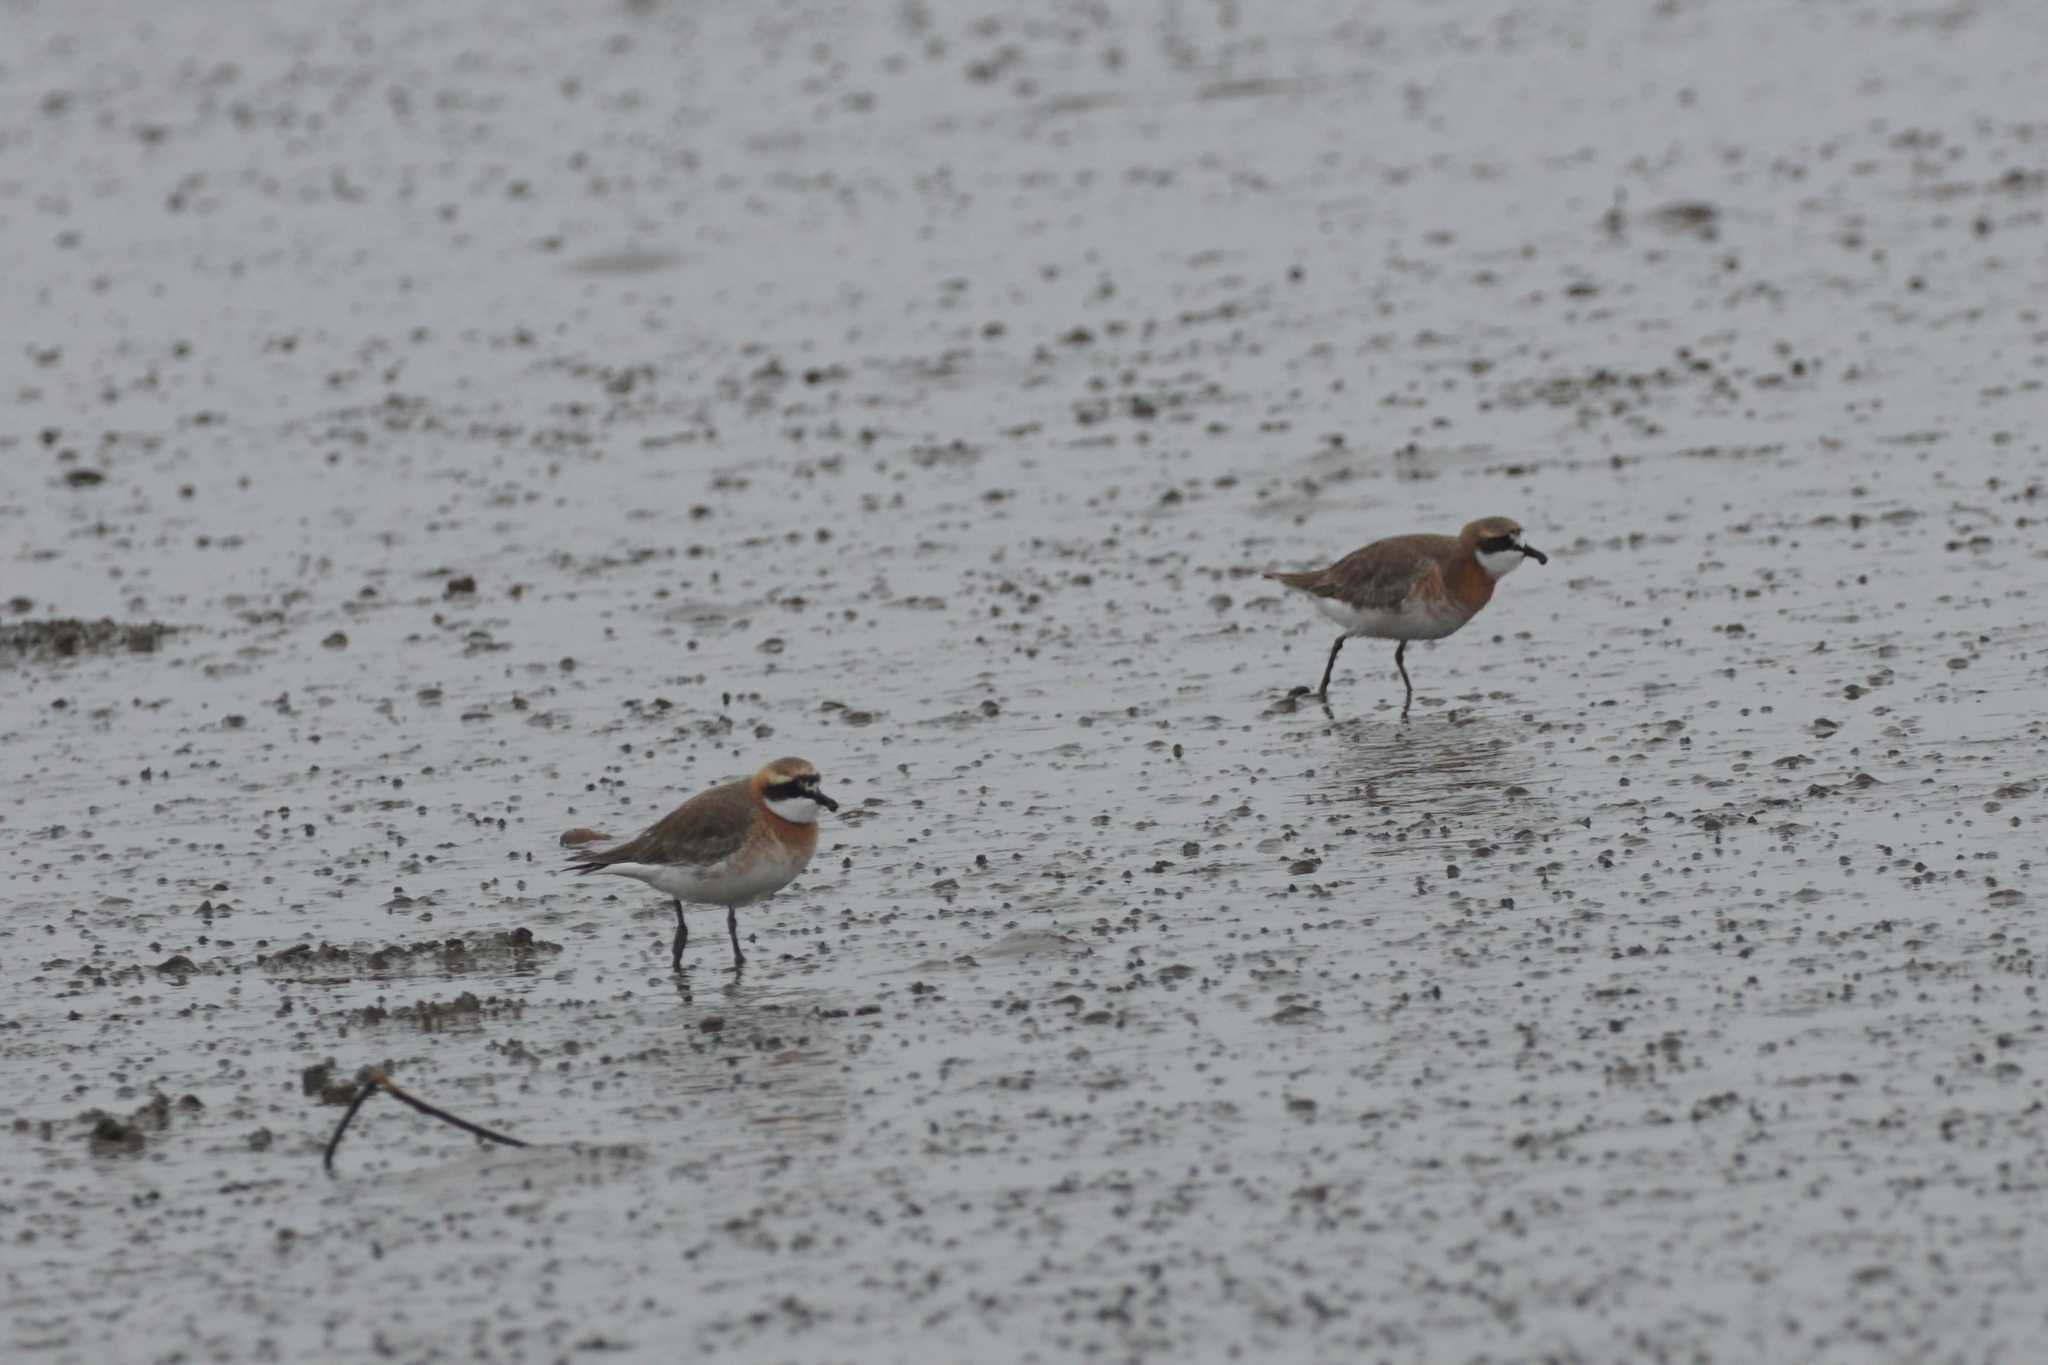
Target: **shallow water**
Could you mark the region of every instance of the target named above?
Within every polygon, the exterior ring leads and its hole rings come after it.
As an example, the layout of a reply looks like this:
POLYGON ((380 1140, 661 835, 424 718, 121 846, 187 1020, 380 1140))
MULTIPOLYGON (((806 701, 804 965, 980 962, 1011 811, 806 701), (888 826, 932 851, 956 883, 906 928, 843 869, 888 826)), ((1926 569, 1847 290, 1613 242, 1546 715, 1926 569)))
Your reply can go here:
POLYGON ((2031 9, 1588 3, 1532 8, 807 6, 355 7, 12 5, 0 27, 0 376, 1 628, 65 617, 176 627, 142 651, 103 631, 66 653, 0 640, 0 829, 20 851, 0 880, 1 1331, 39 1359, 732 1359, 2029 1360, 2044 1335, 2042 1020, 2030 943, 2048 761, 2040 413, 2044 50, 2031 9), (561 872, 561 831, 638 828, 692 792, 787 752, 813 758, 844 805, 800 882, 742 919, 751 964, 735 978, 717 919, 699 917, 679 989, 658 897, 561 872), (1499 512, 1544 550, 1464 633, 1408 652, 1419 695, 1404 723, 1388 646, 1347 646, 1326 708, 1287 694, 1320 675, 1329 627, 1258 574, 1499 512), (347 1078, 374 1061, 423 1097, 536 1145, 495 1150, 376 1098, 320 1175, 347 1078))

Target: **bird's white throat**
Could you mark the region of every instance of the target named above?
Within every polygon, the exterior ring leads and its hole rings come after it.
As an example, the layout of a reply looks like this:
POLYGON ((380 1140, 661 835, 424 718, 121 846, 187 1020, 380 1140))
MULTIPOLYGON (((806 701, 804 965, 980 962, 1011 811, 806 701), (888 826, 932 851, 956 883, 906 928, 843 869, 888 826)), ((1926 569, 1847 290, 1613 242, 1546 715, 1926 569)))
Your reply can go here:
POLYGON ((1524 552, 1519 548, 1502 551, 1477 551, 1477 558, 1481 566, 1491 579, 1497 580, 1505 576, 1521 565, 1525 557, 1524 552))
POLYGON ((765 803, 771 812, 780 818, 791 823, 809 824, 818 822, 820 808, 816 802, 806 796, 782 799, 766 798, 765 803))

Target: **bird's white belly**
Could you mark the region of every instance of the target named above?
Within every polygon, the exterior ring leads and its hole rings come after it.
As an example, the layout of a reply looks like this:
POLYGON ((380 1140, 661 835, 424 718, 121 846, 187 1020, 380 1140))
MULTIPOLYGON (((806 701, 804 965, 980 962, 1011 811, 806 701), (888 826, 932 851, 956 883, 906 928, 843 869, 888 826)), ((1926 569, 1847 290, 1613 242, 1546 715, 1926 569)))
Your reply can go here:
POLYGON ((1311 600, 1319 612, 1342 627, 1348 636, 1400 640, 1434 640, 1450 635, 1469 620, 1471 614, 1448 603, 1435 604, 1413 599, 1394 609, 1359 608, 1334 598, 1316 597, 1311 600))
POLYGON ((661 893, 684 902, 717 906, 736 906, 764 898, 786 886, 804 868, 801 861, 758 856, 742 867, 736 867, 729 861, 702 866, 675 864, 621 863, 604 867, 604 872, 638 879, 661 893))

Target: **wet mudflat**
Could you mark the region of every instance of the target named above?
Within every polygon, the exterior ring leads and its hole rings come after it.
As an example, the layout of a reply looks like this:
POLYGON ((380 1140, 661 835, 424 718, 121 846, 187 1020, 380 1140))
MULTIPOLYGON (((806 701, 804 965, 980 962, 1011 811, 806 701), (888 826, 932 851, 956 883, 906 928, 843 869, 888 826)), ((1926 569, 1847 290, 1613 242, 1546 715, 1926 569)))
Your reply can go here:
POLYGON ((34 1359, 1483 1360, 2032 1360, 2047 1330, 2042 1015, 2033 942, 2048 756, 2042 410, 2047 57, 2030 7, 1692 5, 992 8, 652 4, 574 9, 14 6, 0 48, 0 390, 0 832, 13 854, 0 878, 0 1322, 10 1354, 34 1359), (843 806, 800 882, 742 917, 750 966, 732 974, 719 916, 696 918, 685 980, 668 973, 669 912, 638 884, 565 877, 557 837, 575 826, 630 832, 693 792, 785 752, 813 758, 843 806), (1388 645, 1347 646, 1327 709, 1287 693, 1319 675, 1331 631, 1258 574, 1499 512, 1544 550, 1461 635, 1409 651, 1419 698, 1404 723, 1388 645), (379 1099, 324 1179, 319 1151, 362 1064, 533 1147, 495 1150, 379 1099))

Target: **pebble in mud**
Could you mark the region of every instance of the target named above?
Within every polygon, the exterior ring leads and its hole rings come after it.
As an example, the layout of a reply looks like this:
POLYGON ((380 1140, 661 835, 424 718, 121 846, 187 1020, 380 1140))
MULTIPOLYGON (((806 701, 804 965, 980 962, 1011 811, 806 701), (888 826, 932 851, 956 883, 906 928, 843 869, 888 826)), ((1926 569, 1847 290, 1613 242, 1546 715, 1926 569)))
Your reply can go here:
POLYGON ((2039 1334, 2023 1191, 2035 1173, 2042 631, 2025 605, 2041 551, 2038 322, 2026 312, 2042 143, 2024 6, 1816 8, 1767 35, 1747 8, 1574 1, 1551 22, 1393 1, 1363 27, 1319 6, 1096 8, 1049 27, 1019 9, 853 2, 809 28, 751 7, 563 7, 508 25, 401 1, 270 29, 159 6, 145 29, 56 5, 9 12, 34 88, 0 107, 14 212, 0 284, 25 345, 0 351, 4 622, 173 623, 143 651, 116 632, 0 648, 9 913, 0 922, 0 1035, 16 1098, 0 1178, 23 1277, 0 1335, 18 1356, 534 1359, 639 1348, 724 1358, 1730 1359, 1989 1358, 2039 1334), (665 907, 567 890, 557 831, 623 829, 748 766, 765 731, 845 777, 849 801, 802 880, 745 919, 750 967, 667 973, 665 907), (1408 724, 1386 703, 1390 667, 1338 708, 1283 697, 1329 644, 1255 577, 1326 547, 1511 510, 1562 570, 1517 596, 1513 628, 1431 646, 1408 724), (368 1110, 334 1183, 311 1171, 368 1062, 432 1101, 537 1144, 496 1150, 393 1104, 368 1110), (1676 37, 1690 69, 1742 71, 1741 93, 1618 75, 1668 69, 1676 37))

